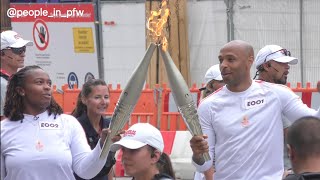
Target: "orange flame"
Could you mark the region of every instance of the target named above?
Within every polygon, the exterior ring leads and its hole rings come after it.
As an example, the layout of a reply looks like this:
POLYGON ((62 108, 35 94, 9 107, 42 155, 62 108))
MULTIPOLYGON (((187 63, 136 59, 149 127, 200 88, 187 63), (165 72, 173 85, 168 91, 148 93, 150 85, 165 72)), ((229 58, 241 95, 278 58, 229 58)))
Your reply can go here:
POLYGON ((149 31, 151 38, 158 44, 162 44, 162 48, 165 52, 168 46, 168 42, 163 32, 162 33, 165 24, 166 24, 168 17, 170 13, 169 9, 167 7, 167 0, 163 0, 161 4, 161 9, 157 11, 151 11, 151 14, 149 18, 148 17, 147 27, 149 31))

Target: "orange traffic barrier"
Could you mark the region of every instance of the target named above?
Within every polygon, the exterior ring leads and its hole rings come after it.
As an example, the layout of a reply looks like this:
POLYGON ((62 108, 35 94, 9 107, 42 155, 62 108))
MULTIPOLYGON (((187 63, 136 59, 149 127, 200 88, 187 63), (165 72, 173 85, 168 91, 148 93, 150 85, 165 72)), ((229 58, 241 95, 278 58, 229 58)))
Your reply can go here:
POLYGON ((70 88, 65 89, 64 93, 63 94, 63 109, 65 113, 69 114, 73 111, 76 106, 77 101, 78 97, 79 94, 81 90, 79 89, 78 89, 77 85, 74 85, 73 89, 68 89, 70 88))
POLYGON ((174 131, 178 130, 182 131, 187 130, 186 126, 182 117, 180 113, 176 112, 163 112, 160 121, 160 130, 165 131, 174 131))
POLYGON ((53 84, 53 88, 52 95, 55 100, 61 107, 63 110, 63 90, 58 90, 55 84, 54 86, 53 84))
MULTIPOLYGON (((124 127, 125 131, 127 129, 134 124, 142 122, 140 123, 149 123, 155 126, 155 127, 159 127, 157 126, 157 122, 155 118, 153 113, 132 113, 129 120, 125 125, 124 127)), ((112 114, 113 113, 105 113, 106 116, 110 116, 111 118, 112 114)))
MULTIPOLYGON (((157 111, 157 106, 155 100, 156 102, 154 95, 154 90, 149 88, 149 85, 146 85, 144 89, 143 89, 136 105, 133 111, 133 112, 137 112, 154 113, 157 111)), ((116 89, 112 89, 112 87, 113 86, 109 85, 110 95, 110 103, 109 107, 107 111, 108 113, 113 112, 115 108, 121 94, 122 90, 119 84, 118 84, 116 89)))
POLYGON ((121 86, 120 88, 120 84, 117 84, 117 85, 116 89, 112 89, 112 85, 108 85, 109 87, 110 99, 110 103, 108 108, 107 111, 108 114, 112 114, 113 113, 119 98, 122 91, 121 86))
MULTIPOLYGON (((317 89, 315 88, 311 88, 311 83, 309 82, 306 83, 306 88, 302 88, 302 86, 300 82, 298 82, 296 86, 296 88, 292 88, 290 83, 287 84, 288 87, 292 89, 293 92, 299 92, 303 95, 301 95, 301 100, 309 107, 311 107, 312 97, 312 93, 317 92, 317 89)), ((320 99, 319 100, 320 102, 320 99)))
MULTIPOLYGON (((177 110, 169 112, 169 109, 176 106, 173 100, 173 95, 172 97, 171 91, 166 84, 161 85, 163 86, 156 85, 154 89, 150 89, 148 85, 142 90, 141 95, 131 115, 129 122, 125 125, 125 129, 134 124, 138 122, 147 122, 159 128, 160 130, 165 131, 188 130, 181 115, 177 110)), ((76 86, 72 89, 68 89, 68 85, 63 85, 62 90, 58 90, 56 86, 53 86, 53 97, 57 102, 63 109, 65 113, 71 113, 75 107, 77 102, 78 95, 80 91, 76 86)), ((306 84, 306 88, 302 88, 301 83, 297 83, 296 87, 291 87, 290 82, 286 85, 294 92, 301 97, 301 99, 306 105, 310 107, 314 107, 318 108, 320 103, 320 94, 318 93, 316 88, 311 88, 311 84, 309 83, 306 84)), ((108 85, 110 90, 110 104, 105 114, 111 116, 115 108, 122 91, 120 84, 118 84, 114 90, 111 85, 108 85)), ((197 103, 200 96, 200 92, 196 86, 196 84, 193 84, 190 90, 197 103)))

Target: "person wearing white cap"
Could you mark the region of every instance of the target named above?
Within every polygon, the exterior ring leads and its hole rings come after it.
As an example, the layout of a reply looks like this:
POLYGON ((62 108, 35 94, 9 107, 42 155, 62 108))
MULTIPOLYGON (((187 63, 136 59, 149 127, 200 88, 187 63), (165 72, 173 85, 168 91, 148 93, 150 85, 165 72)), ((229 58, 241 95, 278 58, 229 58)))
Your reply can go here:
POLYGON ((24 61, 26 49, 26 46, 32 46, 33 42, 26 40, 25 40, 17 33, 14 31, 9 30, 1 32, 1 67, 0 71, 1 79, 1 108, 0 110, 1 120, 4 119, 3 113, 3 109, 6 91, 7 83, 9 78, 13 73, 17 72, 18 69, 24 67, 24 61))
POLYGON ((226 85, 200 102, 198 109, 199 120, 204 135, 196 135, 191 138, 190 145, 193 152, 192 161, 197 171, 203 172, 209 169, 213 166, 215 170, 214 175, 214 180, 233 180, 237 179, 246 180, 281 180, 284 171, 283 164, 283 133, 282 116, 284 116, 292 122, 304 116, 311 116, 320 117, 320 108, 316 110, 310 108, 302 102, 300 98, 286 86, 280 85, 259 80, 253 80, 250 76, 250 70, 254 60, 254 54, 253 47, 247 42, 240 40, 234 40, 224 45, 220 50, 218 58, 219 58, 221 74, 226 85), (203 157, 204 152, 209 152, 212 160, 206 161, 203 157))
POLYGON ((258 79, 273 83, 286 85, 287 81, 287 76, 289 73, 290 66, 288 65, 294 65, 298 63, 298 59, 294 57, 291 57, 291 53, 288 50, 281 47, 277 45, 267 45, 261 49, 258 53, 255 59, 255 64, 257 71, 256 76, 259 75, 258 79))
MULTIPOLYGON (((286 85, 290 67, 289 65, 294 65, 298 63, 298 59, 294 57, 291 57, 291 52, 285 49, 280 46, 276 45, 266 45, 258 52, 255 60, 256 70, 257 68, 256 76, 259 75, 257 79, 273 83, 286 85)), ((291 166, 286 149, 286 141, 284 141, 284 157, 283 155, 284 162, 284 166, 285 170, 291 169, 291 166)), ((285 138, 287 133, 288 127, 292 124, 289 120, 284 117, 282 117, 284 133, 285 138)))
POLYGON ((127 175, 132 176, 134 180, 141 180, 174 179, 174 174, 171 162, 169 157, 163 152, 164 148, 164 143, 163 138, 159 130, 153 126, 147 123, 138 123, 131 126, 124 134, 121 140, 111 145, 110 149, 111 153, 121 149, 123 153, 122 156, 122 163, 124 168, 127 175), (166 170, 162 169, 166 168, 166 170))
POLYGON ((202 94, 202 99, 206 97, 224 85, 220 70, 219 64, 217 64, 212 66, 207 70, 207 71, 204 78, 206 83, 205 87, 200 88, 199 90, 204 92, 202 94))

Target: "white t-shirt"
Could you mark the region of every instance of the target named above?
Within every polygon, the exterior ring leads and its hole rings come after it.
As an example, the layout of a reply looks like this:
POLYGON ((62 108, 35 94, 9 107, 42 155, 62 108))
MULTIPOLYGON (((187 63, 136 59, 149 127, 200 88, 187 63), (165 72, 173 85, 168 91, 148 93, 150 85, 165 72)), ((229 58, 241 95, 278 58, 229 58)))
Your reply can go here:
MULTIPOLYGON (((264 180, 281 180, 283 172, 283 131, 282 114, 292 122, 303 116, 311 115, 320 117, 320 110, 316 111, 307 107, 298 96, 285 86, 259 81, 253 81, 250 87, 246 90, 242 92, 231 92, 224 86, 220 91, 216 91, 201 102, 198 111, 203 133, 208 135, 209 150, 211 157, 215 156, 215 169, 214 180, 224 179, 231 180, 251 180, 255 179, 264 180)), ((198 171, 202 172, 208 169, 212 166, 212 161, 209 161, 200 166, 193 162, 198 171)))
POLYGON ((1 91, 0 97, 1 101, 0 99, 0 105, 1 109, 0 110, 0 115, 3 116, 4 116, 4 111, 3 107, 4 109, 5 99, 6 93, 8 81, 5 78, 1 77, 0 78, 1 87, 0 91, 1 91))
POLYGON ((196 171, 194 176, 194 180, 206 180, 205 175, 204 174, 197 171, 196 171))
POLYGON ((54 115, 49 116, 47 112, 34 116, 25 114, 23 121, 10 121, 7 119, 1 121, 1 180, 75 180, 73 172, 77 173, 81 178, 90 179, 100 172, 106 161, 106 158, 100 161, 99 156, 101 151, 100 142, 92 151, 87 143, 84 131, 79 122, 72 116, 63 114, 58 116, 54 120, 54 115))

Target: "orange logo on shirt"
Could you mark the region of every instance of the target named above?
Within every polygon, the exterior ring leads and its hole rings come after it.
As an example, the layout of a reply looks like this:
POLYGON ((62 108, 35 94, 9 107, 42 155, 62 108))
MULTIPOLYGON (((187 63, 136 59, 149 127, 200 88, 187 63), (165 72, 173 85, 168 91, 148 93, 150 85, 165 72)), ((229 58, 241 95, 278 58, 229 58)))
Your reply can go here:
POLYGON ((244 116, 242 122, 241 123, 243 127, 245 127, 249 126, 249 120, 247 116, 244 116))
POLYGON ((38 141, 37 139, 36 146, 37 147, 35 147, 37 151, 41 152, 42 151, 43 151, 44 146, 39 139, 38 141))

